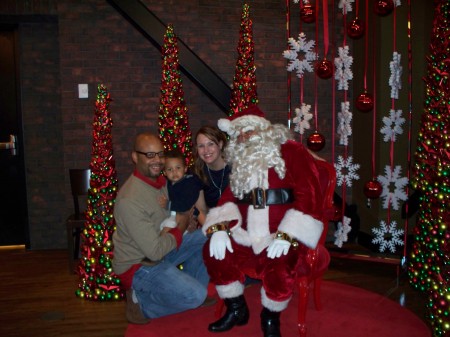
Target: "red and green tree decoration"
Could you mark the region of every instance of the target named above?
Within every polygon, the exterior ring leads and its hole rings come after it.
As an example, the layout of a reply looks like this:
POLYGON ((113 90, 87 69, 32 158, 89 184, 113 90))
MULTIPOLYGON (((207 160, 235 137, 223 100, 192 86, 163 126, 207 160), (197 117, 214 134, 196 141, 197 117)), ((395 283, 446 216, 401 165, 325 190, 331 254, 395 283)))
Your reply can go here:
POLYGON ((115 221, 113 215, 113 210, 118 188, 118 184, 112 145, 112 121, 109 106, 111 100, 110 95, 105 87, 100 84, 98 88, 93 125, 93 132, 92 153, 90 167, 91 171, 90 184, 88 195, 85 226, 81 234, 82 239, 81 256, 77 271, 80 277, 80 283, 75 295, 81 298, 98 301, 109 300, 121 300, 124 296, 124 292, 121 288, 119 280, 112 270, 112 260, 113 252, 112 235, 115 229, 115 221))
POLYGON ((250 8, 248 4, 244 4, 241 18, 240 33, 240 37, 237 50, 238 52, 238 57, 235 69, 235 74, 233 80, 233 87, 231 95, 229 116, 231 116, 245 109, 249 106, 258 103, 256 80, 256 68, 254 62, 254 45, 253 38, 252 21, 250 18, 250 8))
POLYGON ((435 13, 430 44, 430 54, 427 58, 428 65, 425 79, 426 87, 426 95, 415 156, 416 158, 412 182, 412 187, 420 192, 420 205, 414 233, 414 239, 408 268, 410 284, 415 288, 428 294, 427 315, 433 331, 433 336, 450 336, 450 181, 450 33, 450 0, 435 1, 435 13))
POLYGON ((172 25, 168 25, 164 38, 164 42, 162 48, 162 54, 163 62, 162 67, 161 92, 159 112, 159 134, 166 150, 178 149, 185 155, 186 165, 191 166, 193 162, 192 153, 192 134, 190 130, 186 105, 184 99, 184 94, 181 76, 179 68, 177 39, 172 25))

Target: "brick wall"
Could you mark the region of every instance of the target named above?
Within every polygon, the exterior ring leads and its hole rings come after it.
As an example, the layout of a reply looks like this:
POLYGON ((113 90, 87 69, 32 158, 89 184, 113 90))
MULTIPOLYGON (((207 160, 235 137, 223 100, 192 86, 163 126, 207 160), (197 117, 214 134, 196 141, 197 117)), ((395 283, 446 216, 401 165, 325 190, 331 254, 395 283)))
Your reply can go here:
MULTIPOLYGON (((68 169, 87 167, 90 161, 92 138, 92 125, 97 84, 101 83, 107 86, 113 100, 110 106, 113 120, 113 142, 119 186, 131 172, 130 150, 134 135, 144 130, 157 131, 161 66, 161 53, 105 0, 65 1, 34 1, 4 2, 0 7, 0 16, 19 23, 22 100, 31 249, 66 248, 64 220, 72 207, 68 179, 68 169), (78 99, 78 86, 81 82, 89 85, 89 99, 78 99)), ((242 6, 242 0, 214 1, 189 1, 145 0, 145 4, 165 23, 172 23, 179 39, 184 41, 195 53, 227 83, 232 83, 236 62, 242 6)), ((286 46, 285 2, 277 0, 251 1, 250 13, 253 23, 257 88, 261 108, 272 122, 287 124, 287 93, 285 63, 281 55, 286 46)), ((216 124, 217 119, 226 116, 184 73, 182 78, 192 133, 205 124, 216 124)), ((329 136, 331 121, 329 91, 322 82, 318 88, 319 104, 325 104, 326 112, 320 122, 321 133, 329 136)), ((298 83, 293 76, 292 104, 298 105, 298 83)), ((305 89, 306 99, 313 103, 312 76, 305 89)), ((321 155, 330 156, 330 141, 321 155)), ((314 34, 312 25, 309 29, 311 38, 314 34)))
MULTIPOLYGON (((119 186, 131 172, 130 150, 134 136, 143 130, 157 131, 161 66, 161 53, 118 12, 105 0, 15 1, 7 0, 0 4, 0 21, 17 21, 20 35, 20 67, 23 122, 24 129, 31 249, 66 247, 64 222, 72 207, 68 178, 68 168, 88 167, 90 161, 92 138, 92 125, 97 84, 101 83, 107 86, 113 100, 110 106, 113 120, 113 142, 119 186), (89 99, 78 99, 78 86, 81 82, 89 85, 89 99)), ((211 68, 227 83, 231 85, 235 69, 242 7, 242 0, 215 1, 211 0, 143 0, 144 4, 164 22, 173 24, 176 34, 211 68)), ((255 0, 250 2, 250 15, 253 21, 257 90, 261 107, 272 122, 287 124, 287 112, 288 100, 286 63, 281 55, 286 46, 286 15, 285 0, 255 0)), ((205 124, 216 124, 217 119, 226 116, 184 73, 182 79, 192 133, 205 124)), ((315 88, 313 74, 305 76, 304 89, 305 101, 313 105, 316 89, 317 94, 320 132, 327 137, 326 148, 319 154, 327 159, 331 159, 331 80, 319 80, 315 88)), ((292 109, 299 105, 299 80, 293 75, 292 80, 292 109)), ((314 25, 302 27, 309 39, 314 39, 315 33, 314 25)), ((292 15, 292 36, 297 38, 299 24, 292 15)), ((336 27, 336 46, 340 43, 341 27, 336 27)), ((321 21, 318 32, 322 37, 323 27, 321 21)))

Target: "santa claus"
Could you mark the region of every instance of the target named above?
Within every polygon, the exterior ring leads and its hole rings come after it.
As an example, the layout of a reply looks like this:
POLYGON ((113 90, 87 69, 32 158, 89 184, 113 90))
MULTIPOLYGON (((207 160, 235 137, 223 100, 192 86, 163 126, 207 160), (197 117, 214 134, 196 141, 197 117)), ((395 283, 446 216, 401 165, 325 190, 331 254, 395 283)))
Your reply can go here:
POLYGON ((322 197, 315 160, 303 145, 292 140, 291 130, 280 124, 272 124, 264 117, 264 113, 255 105, 227 119, 219 119, 218 127, 229 135, 230 141, 225 151, 226 160, 232 167, 229 186, 224 192, 217 207, 210 209, 202 229, 209 239, 204 249, 203 255, 212 282, 216 285, 217 293, 224 301, 227 309, 223 317, 209 325, 208 329, 213 332, 227 331, 237 325, 245 325, 249 318, 249 311, 244 296, 245 270, 254 269, 262 281, 261 298, 263 309, 260 315, 264 337, 273 337, 280 336, 280 313, 287 307, 292 295, 298 270, 304 265, 307 248, 315 248, 323 230, 323 225, 320 220, 322 197))

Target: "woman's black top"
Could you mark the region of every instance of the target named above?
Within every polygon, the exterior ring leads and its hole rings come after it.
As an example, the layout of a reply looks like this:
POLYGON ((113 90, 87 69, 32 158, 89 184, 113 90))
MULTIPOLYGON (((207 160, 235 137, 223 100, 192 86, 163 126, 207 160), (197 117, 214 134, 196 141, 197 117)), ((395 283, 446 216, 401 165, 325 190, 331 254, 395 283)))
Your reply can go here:
POLYGON ((206 204, 209 208, 216 207, 221 195, 229 183, 229 177, 231 170, 231 166, 227 165, 221 170, 216 171, 209 169, 205 164, 204 168, 204 172, 208 180, 208 184, 203 184, 204 195, 206 204))

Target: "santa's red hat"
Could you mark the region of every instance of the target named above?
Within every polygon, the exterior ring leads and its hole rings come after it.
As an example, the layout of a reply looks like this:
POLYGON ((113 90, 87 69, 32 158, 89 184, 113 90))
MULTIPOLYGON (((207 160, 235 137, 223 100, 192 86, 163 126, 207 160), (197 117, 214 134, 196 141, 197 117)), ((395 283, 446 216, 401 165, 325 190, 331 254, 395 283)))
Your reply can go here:
POLYGON ((266 119, 263 111, 256 105, 252 105, 247 108, 231 116, 227 119, 219 119, 218 124, 219 129, 225 132, 231 136, 236 136, 242 131, 254 130, 255 129, 264 130, 270 127, 271 123, 266 119))
POLYGON ((252 105, 247 108, 241 111, 236 113, 229 117, 229 119, 230 121, 244 116, 248 116, 251 115, 260 117, 265 118, 264 112, 260 110, 260 108, 256 105, 252 105))

